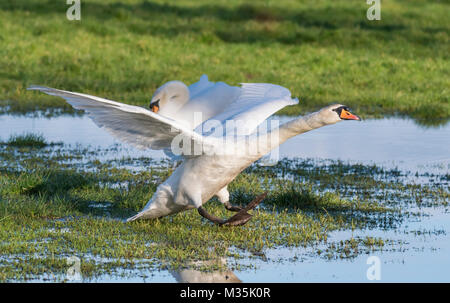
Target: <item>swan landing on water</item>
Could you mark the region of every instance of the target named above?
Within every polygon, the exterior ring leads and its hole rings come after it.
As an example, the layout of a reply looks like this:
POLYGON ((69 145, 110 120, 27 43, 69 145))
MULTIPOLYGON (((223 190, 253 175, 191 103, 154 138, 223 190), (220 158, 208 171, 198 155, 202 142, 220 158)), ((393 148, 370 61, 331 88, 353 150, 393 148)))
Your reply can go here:
POLYGON ((29 90, 38 90, 50 95, 62 97, 76 109, 84 110, 95 123, 119 139, 141 149, 163 150, 169 156, 183 161, 165 182, 158 186, 157 190, 142 211, 126 221, 157 218, 196 208, 201 216, 219 225, 244 225, 252 216, 247 212, 255 207, 265 198, 266 193, 257 197, 245 207, 233 206, 229 200, 228 184, 243 170, 290 138, 308 131, 345 120, 361 120, 358 116, 351 114, 346 106, 339 104, 328 106, 316 112, 292 120, 276 127, 260 131, 260 127, 266 119, 285 106, 297 104, 298 100, 292 98, 289 89, 273 84, 245 83, 240 87, 230 86, 222 82, 210 82, 205 74, 198 82, 188 86, 179 81, 170 81, 156 90, 149 104, 149 109, 125 104, 89 95, 39 86, 30 86, 29 90), (226 220, 211 215, 201 206, 216 195, 228 210, 238 212, 226 220), (228 133, 232 128, 232 136, 228 133))

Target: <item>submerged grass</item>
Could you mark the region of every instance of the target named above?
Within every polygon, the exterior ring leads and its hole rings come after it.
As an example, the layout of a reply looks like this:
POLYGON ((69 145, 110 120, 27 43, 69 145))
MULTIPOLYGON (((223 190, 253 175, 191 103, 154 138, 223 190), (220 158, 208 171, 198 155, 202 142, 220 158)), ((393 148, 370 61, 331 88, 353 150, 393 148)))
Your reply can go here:
POLYGON ((40 109, 46 113, 73 112, 69 105, 57 98, 25 90, 28 85, 35 84, 88 93, 131 104, 147 105, 149 98, 158 86, 167 81, 176 79, 193 84, 204 72, 214 81, 224 81, 233 85, 243 82, 267 82, 280 84, 290 89, 301 101, 299 105, 283 109, 280 114, 297 115, 337 102, 348 105, 364 117, 377 117, 396 114, 410 116, 423 123, 444 123, 450 119, 449 84, 449 23, 447 2, 394 0, 383 3, 381 21, 370 21, 365 17, 369 5, 359 0, 269 1, 249 3, 242 0, 225 1, 185 0, 171 3, 161 0, 152 1, 132 0, 83 0, 81 22, 66 19, 67 4, 63 1, 16 0, 0 2, 0 42, 0 98, 5 106, 3 112, 28 112, 40 109))
MULTIPOLYGON (((61 146, 64 144, 61 142, 47 142, 42 134, 28 133, 19 135, 15 134, 10 136, 6 142, 0 142, 0 145, 6 146, 14 148, 18 148, 24 151, 30 151, 30 149, 41 149, 45 147, 57 146, 57 145, 61 146)), ((4 155, 8 158, 7 154, 4 155)))
POLYGON ((18 135, 14 135, 10 137, 6 143, 8 146, 19 147, 24 147, 41 148, 47 146, 48 144, 43 136, 44 135, 39 134, 27 133, 28 134, 18 135))
MULTIPOLYGON (((253 211, 254 218, 243 227, 218 227, 203 219, 194 210, 155 220, 124 223, 124 219, 142 208, 160 184, 172 172, 172 164, 144 158, 127 158, 108 161, 99 159, 96 152, 59 145, 49 146, 40 149, 26 148, 3 145, 0 149, 1 166, 0 171, 0 281, 19 281, 32 279, 64 281, 70 264, 66 259, 73 256, 80 258, 82 277, 88 280, 104 275, 121 275, 127 270, 144 275, 155 270, 167 269, 173 271, 199 267, 200 271, 242 269, 240 260, 244 258, 264 258, 264 252, 270 248, 291 247, 312 247, 323 243, 327 248, 315 254, 329 258, 350 258, 369 251, 382 249, 389 240, 369 237, 359 239, 353 238, 334 243, 327 238, 332 231, 343 230, 381 229, 387 230, 396 228, 409 214, 405 206, 418 201, 414 198, 420 196, 434 206, 447 205, 449 199, 448 180, 439 179, 439 184, 424 184, 419 187, 402 187, 404 177, 399 171, 333 161, 317 162, 310 160, 284 160, 271 167, 251 166, 230 184, 231 199, 234 204, 246 204, 258 193, 268 191, 269 195, 260 207, 253 211), (213 262, 213 267, 207 265, 209 260, 220 260, 224 258, 235 261, 231 264, 213 262), (150 169, 142 171, 141 166, 150 164, 150 169)), ((213 214, 223 217, 232 215, 214 198, 206 207, 213 214)))

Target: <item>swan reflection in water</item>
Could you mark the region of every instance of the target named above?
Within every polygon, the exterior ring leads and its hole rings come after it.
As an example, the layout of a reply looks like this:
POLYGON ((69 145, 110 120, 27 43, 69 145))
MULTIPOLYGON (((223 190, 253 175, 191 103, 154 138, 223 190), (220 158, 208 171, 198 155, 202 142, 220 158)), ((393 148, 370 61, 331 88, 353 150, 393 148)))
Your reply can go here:
POLYGON ((194 269, 185 269, 178 271, 172 271, 171 274, 173 275, 177 282, 182 283, 241 283, 242 281, 235 275, 233 271, 227 270, 207 271, 207 272, 195 269, 204 266, 210 266, 216 264, 220 265, 222 268, 226 267, 226 258, 222 258, 218 260, 201 261, 193 262, 189 264, 195 267, 194 269))

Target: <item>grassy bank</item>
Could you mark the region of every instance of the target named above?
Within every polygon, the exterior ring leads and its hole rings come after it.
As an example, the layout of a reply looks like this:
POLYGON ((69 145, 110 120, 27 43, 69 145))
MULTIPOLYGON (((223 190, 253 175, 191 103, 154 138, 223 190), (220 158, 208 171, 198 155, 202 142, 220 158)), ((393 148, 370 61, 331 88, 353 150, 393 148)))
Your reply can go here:
POLYGON ((445 122, 450 118, 449 85, 449 2, 392 0, 382 3, 381 21, 368 21, 366 17, 367 3, 361 0, 322 1, 260 1, 247 4, 243 1, 178 1, 174 2, 130 0, 83 0, 81 21, 67 21, 65 1, 16 0, 0 2, 0 98, 6 112, 28 112, 36 110, 72 111, 62 100, 24 90, 28 85, 35 84, 88 93, 131 104, 146 105, 154 90, 165 81, 177 79, 190 83, 197 81, 201 74, 208 74, 211 80, 237 84, 241 82, 272 82, 288 87, 301 101, 299 105, 279 112, 292 115, 312 111, 332 102, 339 102, 350 106, 364 117, 377 117, 396 114, 409 116, 419 120, 445 122))

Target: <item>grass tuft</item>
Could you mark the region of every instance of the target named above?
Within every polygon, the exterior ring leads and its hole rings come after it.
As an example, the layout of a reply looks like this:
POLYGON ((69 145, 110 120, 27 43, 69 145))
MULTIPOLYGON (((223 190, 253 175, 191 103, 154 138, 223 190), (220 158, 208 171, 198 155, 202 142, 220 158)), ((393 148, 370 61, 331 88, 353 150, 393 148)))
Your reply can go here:
POLYGON ((27 134, 17 135, 12 135, 8 140, 6 143, 8 146, 17 147, 22 147, 41 148, 45 147, 49 145, 46 141, 43 135, 39 134, 29 133, 25 133, 27 134))

